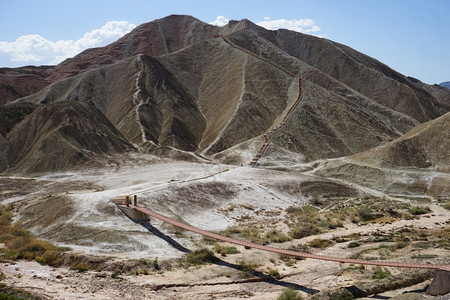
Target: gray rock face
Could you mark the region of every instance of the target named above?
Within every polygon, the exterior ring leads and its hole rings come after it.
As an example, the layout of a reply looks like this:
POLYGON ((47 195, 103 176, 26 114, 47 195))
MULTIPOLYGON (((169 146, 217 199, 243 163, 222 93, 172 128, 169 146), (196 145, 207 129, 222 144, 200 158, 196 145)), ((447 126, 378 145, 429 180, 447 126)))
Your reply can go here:
POLYGON ((436 274, 426 292, 429 295, 435 296, 444 295, 450 293, 450 271, 440 270, 436 273, 436 274))

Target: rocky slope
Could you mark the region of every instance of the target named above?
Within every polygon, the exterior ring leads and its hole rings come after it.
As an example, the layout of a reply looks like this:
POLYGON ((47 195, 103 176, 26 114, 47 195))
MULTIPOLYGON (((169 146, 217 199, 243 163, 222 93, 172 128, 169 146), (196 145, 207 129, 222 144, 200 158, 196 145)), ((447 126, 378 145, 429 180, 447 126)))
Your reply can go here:
MULTIPOLYGON (((127 141, 141 151, 162 155, 193 153, 231 163, 248 163, 262 144, 261 134, 277 127, 288 111, 292 111, 286 125, 270 134, 271 143, 265 157, 295 156, 302 162, 346 156, 365 151, 398 138, 415 126, 438 117, 448 111, 449 91, 426 85, 396 72, 385 65, 346 46, 327 40, 285 30, 272 31, 266 30, 246 20, 231 22, 223 28, 214 27, 189 16, 170 16, 140 26, 116 42, 103 48, 90 49, 47 70, 45 81, 55 82, 28 96, 18 99, 15 103, 31 102, 43 106, 63 101, 90 102, 114 126, 127 141), (299 96, 302 87, 300 104, 291 110, 299 96)), ((13 134, 3 135, 3 145, 20 143, 13 134)), ((4 150, 2 161, 7 161, 8 151, 4 150)), ((123 151, 111 145, 110 152, 123 151)), ((22 167, 12 157, 17 171, 22 167)), ((45 160, 46 153, 40 151, 41 160, 45 160)))
POLYGON ((450 145, 450 112, 436 119, 417 126, 398 139, 380 146, 352 156, 331 161, 317 171, 318 175, 337 178, 393 193, 402 193, 446 197, 450 197, 450 189, 448 184, 450 180, 450 157, 449 153, 450 145))
POLYGON ((12 172, 16 170, 29 173, 43 172, 57 170, 63 170, 69 166, 73 166, 94 158, 103 153, 122 152, 133 149, 132 147, 105 117, 91 104, 79 102, 59 102, 38 108, 19 123, 5 136, 8 142, 3 148, 3 153, 9 152, 8 166, 12 172))

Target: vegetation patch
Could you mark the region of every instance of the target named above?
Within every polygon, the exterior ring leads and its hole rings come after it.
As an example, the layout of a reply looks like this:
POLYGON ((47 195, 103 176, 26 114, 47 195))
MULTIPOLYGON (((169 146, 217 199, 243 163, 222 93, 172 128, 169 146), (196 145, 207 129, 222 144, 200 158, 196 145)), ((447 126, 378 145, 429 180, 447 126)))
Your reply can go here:
POLYGON ((285 288, 278 297, 277 300, 301 300, 303 299, 299 293, 295 289, 291 288, 285 288))
POLYGON ((223 255, 221 256, 225 256, 228 254, 237 254, 241 252, 237 250, 236 247, 230 246, 225 246, 218 244, 217 243, 214 247, 214 251, 217 253, 223 255))
POLYGON ((308 243, 309 246, 315 248, 326 248, 334 244, 335 243, 331 240, 318 239, 314 239, 308 243))
POLYGON ((384 268, 379 267, 381 266, 377 266, 373 268, 373 272, 372 279, 382 279, 387 277, 391 275, 391 274, 388 269, 384 268))
POLYGON ((291 238, 284 234, 276 230, 270 230, 265 236, 268 242, 271 243, 281 243, 286 242, 291 240, 291 238))
POLYGON ((239 265, 239 267, 242 272, 242 277, 244 278, 248 278, 252 276, 256 271, 256 269, 260 266, 255 263, 248 263, 241 261, 239 265))
POLYGON ((272 277, 276 279, 281 279, 282 277, 278 270, 273 268, 268 267, 267 270, 267 274, 272 277))
POLYGON ((425 214, 431 212, 431 209, 427 206, 416 206, 409 208, 408 212, 409 211, 412 215, 420 215, 425 214))
POLYGON ((31 300, 40 299, 40 298, 26 291, 12 288, 4 284, 0 284, 0 300, 31 300))
POLYGON ((205 248, 197 250, 193 251, 192 251, 185 255, 185 265, 186 267, 199 265, 203 265, 215 262, 217 259, 214 255, 214 253, 210 250, 205 248))
POLYGON ((59 266, 63 264, 64 251, 65 252, 71 249, 63 247, 58 247, 46 241, 39 240, 34 237, 27 231, 22 229, 17 226, 12 224, 12 214, 7 207, 0 205, 0 242, 5 244, 5 248, 1 250, 8 259, 19 259, 34 260, 42 264, 47 264, 51 266, 59 266))

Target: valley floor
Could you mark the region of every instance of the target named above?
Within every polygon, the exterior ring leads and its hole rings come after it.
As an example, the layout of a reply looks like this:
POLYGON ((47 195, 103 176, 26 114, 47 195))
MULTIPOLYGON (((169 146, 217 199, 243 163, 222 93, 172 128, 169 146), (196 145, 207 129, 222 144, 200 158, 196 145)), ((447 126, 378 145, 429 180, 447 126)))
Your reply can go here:
MULTIPOLYGON (((282 248, 300 249, 323 255, 409 262, 449 264, 449 246, 448 242, 450 211, 436 199, 425 197, 393 197, 361 187, 298 172, 163 160, 159 158, 133 154, 124 165, 119 159, 104 162, 103 166, 91 166, 78 171, 48 174, 34 177, 0 177, 0 204, 10 206, 17 214, 15 219, 39 238, 50 240, 60 246, 66 246, 83 255, 94 255, 108 258, 109 263, 131 259, 158 260, 172 266, 146 272, 130 270, 119 273, 100 269, 78 272, 64 267, 54 268, 31 261, 13 261, 3 258, 0 264, 0 270, 5 276, 0 282, 14 288, 23 289, 50 299, 176 299, 181 297, 185 299, 274 299, 287 287, 291 286, 306 297, 321 291, 366 283, 372 284, 401 276, 407 282, 409 277, 424 271, 364 267, 306 259, 298 260, 243 247, 236 247, 237 253, 224 256, 216 253, 217 260, 210 264, 186 267, 179 263, 186 251, 202 248, 214 249, 218 244, 187 232, 181 232, 156 220, 150 222, 152 233, 149 228, 133 222, 122 214, 109 199, 115 196, 137 194, 140 204, 203 229, 220 232, 282 248), (305 221, 298 210, 303 208, 314 214, 315 220, 307 220, 318 229, 311 235, 292 239, 292 232, 305 221), (368 220, 361 220, 360 206, 378 210, 368 220), (381 272, 386 279, 373 280, 381 272), (427 208, 416 215, 417 208, 427 208)), ((406 288, 378 294, 388 298, 410 291, 422 289, 430 282, 425 274, 422 282, 405 283, 406 288)), ((225 248, 232 245, 219 244, 225 248)))

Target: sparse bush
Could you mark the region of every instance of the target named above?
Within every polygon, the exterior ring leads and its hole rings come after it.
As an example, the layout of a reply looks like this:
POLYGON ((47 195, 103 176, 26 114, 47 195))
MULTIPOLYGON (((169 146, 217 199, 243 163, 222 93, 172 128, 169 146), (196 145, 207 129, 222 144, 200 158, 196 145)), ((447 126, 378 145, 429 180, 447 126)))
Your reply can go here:
POLYGON ((348 244, 348 248, 355 248, 360 246, 361 244, 358 242, 354 242, 356 241, 352 242, 348 244))
POLYGON ((185 261, 187 266, 196 265, 202 265, 213 262, 217 259, 216 258, 211 250, 204 248, 202 249, 196 250, 188 253, 185 257, 185 261))
POLYGON ((160 266, 158 262, 158 258, 156 257, 153 261, 152 263, 154 270, 160 270, 160 266))
POLYGON ((320 231, 318 227, 314 225, 310 224, 304 226, 295 228, 293 229, 289 232, 289 236, 293 238, 294 239, 298 239, 309 236, 314 235, 320 233, 320 231))
POLYGON ((281 243, 292 240, 291 239, 291 238, 280 232, 276 230, 270 230, 265 236, 268 240, 268 242, 273 243, 281 243))
POLYGON ((88 271, 88 266, 83 263, 79 263, 77 264, 72 266, 71 268, 72 270, 76 270, 81 273, 81 272, 85 272, 88 271))
POLYGON ((311 241, 310 241, 308 245, 311 247, 316 248, 325 248, 330 246, 334 244, 334 242, 330 240, 319 239, 315 239, 311 241))
POLYGON ((54 266, 56 266, 62 263, 62 258, 57 259, 61 253, 70 250, 68 247, 57 247, 46 241, 39 240, 32 236, 29 232, 11 224, 12 220, 12 213, 4 206, 0 205, 0 242, 4 243, 6 247, 6 256, 11 259, 18 259, 35 260, 41 264, 48 264, 54 266))
POLYGON ((373 268, 374 273, 371 279, 382 279, 388 277, 391 273, 386 268, 382 268, 379 266, 377 266, 373 268))
POLYGON ((273 269, 269 267, 268 270, 268 275, 269 275, 277 279, 280 279, 282 277, 278 270, 277 269, 273 269))
POLYGON ((303 299, 299 294, 297 291, 292 288, 287 288, 285 289, 284 289, 277 299, 278 300, 301 300, 303 299))
POLYGON ((314 205, 320 205, 322 204, 318 195, 316 192, 313 192, 311 195, 311 203, 314 205))
POLYGON ((367 206, 366 206, 359 208, 357 212, 359 216, 362 221, 369 221, 375 219, 375 216, 371 209, 367 206))
POLYGON ((219 244, 216 244, 214 248, 214 251, 217 253, 222 254, 220 255, 225 256, 228 254, 236 254, 241 252, 237 250, 236 247, 228 246, 223 246, 219 244))
POLYGON ((431 209, 427 206, 414 206, 416 207, 411 207, 408 211, 413 215, 420 215, 425 214, 431 212, 431 209))
POLYGON ((450 201, 447 201, 446 203, 441 206, 448 210, 450 210, 450 201))
POLYGON ((244 278, 248 278, 248 277, 252 276, 258 266, 258 265, 254 263, 250 263, 240 262, 240 270, 242 271, 243 275, 244 278))

